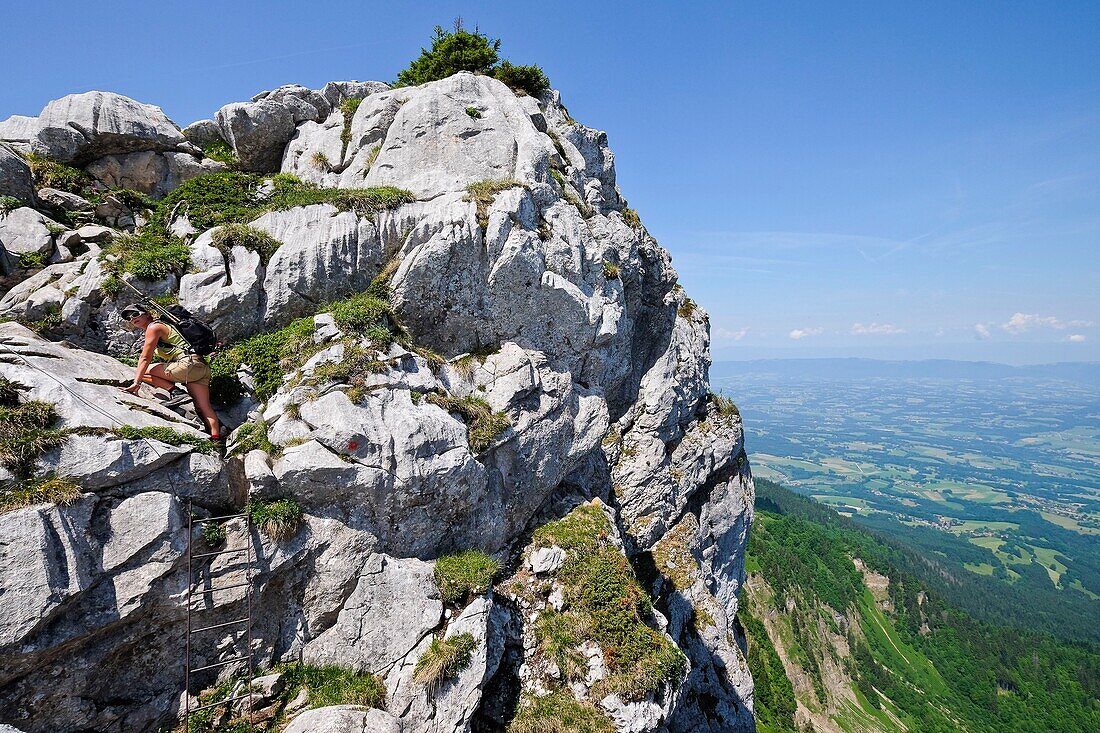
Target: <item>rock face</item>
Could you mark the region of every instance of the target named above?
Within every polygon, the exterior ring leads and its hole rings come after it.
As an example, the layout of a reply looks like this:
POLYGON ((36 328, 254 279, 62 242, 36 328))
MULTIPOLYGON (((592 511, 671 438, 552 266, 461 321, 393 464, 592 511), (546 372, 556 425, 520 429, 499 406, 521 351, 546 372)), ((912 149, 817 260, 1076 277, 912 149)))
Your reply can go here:
POLYGON ((94 91, 71 95, 49 102, 37 118, 14 116, 0 123, 0 139, 25 147, 30 151, 66 163, 82 164, 103 156, 148 150, 161 151, 174 149, 185 141, 178 127, 157 107, 140 103, 118 94, 94 91))
POLYGON ((9 196, 16 199, 25 204, 34 204, 34 190, 31 172, 25 161, 10 148, 4 145, 0 145, 0 196, 9 196))
MULTIPOLYGON (((225 107, 182 133, 156 109, 108 94, 49 106, 40 118, 0 122, 0 138, 53 149, 104 183, 163 196, 186 178, 216 169, 192 145, 231 144, 246 171, 291 173, 319 185, 347 189, 391 186, 410 191, 417 200, 376 212, 321 203, 265 213, 249 223, 279 243, 269 257, 240 245, 219 247, 218 229, 198 231, 177 211, 171 225, 191 249, 191 272, 147 285, 210 321, 227 341, 242 339, 312 317, 312 330, 269 399, 247 395, 222 418, 268 437, 247 447, 240 429, 228 460, 202 450, 196 424, 150 398, 121 393, 133 371, 108 355, 129 347, 98 251, 118 233, 100 225, 70 231, 28 206, 0 216, 0 239, 9 252, 52 253, 59 261, 8 284, 0 315, 29 321, 50 317, 57 344, 15 323, 0 324, 0 376, 25 386, 18 398, 55 404, 61 436, 33 458, 33 478, 64 477, 79 486, 79 498, 9 508, 0 518, 0 721, 27 731, 148 731, 168 724, 182 708, 183 618, 189 581, 210 625, 240 617, 248 604, 241 556, 204 556, 188 575, 186 547, 209 551, 198 531, 187 537, 187 502, 199 518, 256 501, 291 499, 303 509, 302 522, 279 533, 235 519, 225 523, 226 547, 254 547, 252 659, 259 670, 292 660, 374 673, 386 688, 386 711, 298 704, 287 731, 490 731, 508 725, 519 701, 559 690, 625 731, 752 731, 752 685, 736 618, 753 493, 740 418, 732 406, 709 395, 709 320, 677 284, 669 257, 625 206, 605 134, 572 121, 556 93, 520 98, 496 79, 462 73, 419 87, 392 89, 378 82, 334 82, 317 91, 292 84, 225 107), (589 672, 574 680, 545 656, 538 615, 570 612, 570 596, 555 579, 576 569, 576 552, 532 540, 532 532, 581 506, 600 506, 610 529, 599 538, 653 604, 637 622, 683 657, 682 669, 643 688, 606 688, 615 653, 588 636, 566 655, 582 655, 589 672), (436 559, 470 549, 489 554, 504 566, 495 586, 457 601, 437 587, 436 559), (389 304, 407 339, 349 327, 321 306, 375 287, 388 282, 389 304), (465 665, 429 686, 417 663, 442 642, 470 644, 465 665), (73 137, 46 134, 71 109, 73 137), (536 598, 514 591, 529 577, 548 591, 536 598), (89 103, 113 112, 91 125, 81 115, 89 103), (349 120, 339 108, 346 99, 363 99, 349 120), (233 585, 214 600, 208 588, 233 585)), ((239 637, 221 630, 191 649, 195 668, 239 656, 239 637)), ((245 673, 238 663, 195 675, 190 693, 245 673)))

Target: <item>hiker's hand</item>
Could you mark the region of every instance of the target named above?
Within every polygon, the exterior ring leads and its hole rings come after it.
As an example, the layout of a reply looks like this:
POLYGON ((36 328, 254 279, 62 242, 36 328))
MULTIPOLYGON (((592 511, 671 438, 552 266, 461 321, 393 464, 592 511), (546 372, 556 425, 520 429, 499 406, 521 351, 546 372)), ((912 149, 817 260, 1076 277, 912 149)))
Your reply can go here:
POLYGON ((140 389, 142 383, 133 383, 129 387, 123 388, 123 391, 136 395, 140 389))

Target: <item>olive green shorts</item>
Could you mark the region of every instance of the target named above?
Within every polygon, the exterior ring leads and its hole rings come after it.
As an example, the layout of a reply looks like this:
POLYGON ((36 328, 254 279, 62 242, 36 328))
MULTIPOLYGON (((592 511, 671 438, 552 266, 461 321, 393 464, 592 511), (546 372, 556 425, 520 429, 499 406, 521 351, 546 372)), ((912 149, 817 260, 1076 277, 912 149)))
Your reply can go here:
POLYGON ((210 385, 211 370, 209 366, 201 356, 191 355, 166 364, 164 370, 165 375, 173 381, 182 384, 191 384, 210 385))

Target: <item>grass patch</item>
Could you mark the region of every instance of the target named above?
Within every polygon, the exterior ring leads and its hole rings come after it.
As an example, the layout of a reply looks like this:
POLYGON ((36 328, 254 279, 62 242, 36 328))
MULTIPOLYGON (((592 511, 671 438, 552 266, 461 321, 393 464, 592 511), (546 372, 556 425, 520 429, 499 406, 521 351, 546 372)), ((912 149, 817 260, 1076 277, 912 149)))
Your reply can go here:
POLYGON ((450 412, 459 414, 467 425, 469 442, 472 453, 480 453, 490 447, 495 439, 511 426, 511 420, 506 414, 493 411, 490 405, 483 399, 471 396, 459 398, 448 395, 430 394, 426 400, 450 412))
POLYGON ((561 520, 545 524, 533 534, 533 544, 540 546, 557 545, 567 550, 567 561, 555 575, 564 586, 564 596, 572 618, 561 621, 553 619, 547 622, 545 637, 555 643, 543 653, 558 653, 581 634, 576 631, 582 629, 602 648, 611 675, 592 688, 598 698, 614 692, 626 700, 641 700, 660 686, 683 675, 687 660, 673 643, 645 622, 652 612, 651 602, 638 583, 629 562, 610 541, 610 521, 598 506, 582 505, 561 520))
POLYGON ((696 311, 698 306, 695 301, 690 298, 685 297, 683 301, 678 308, 677 313, 681 318, 690 319, 696 311))
POLYGON ((250 367, 256 387, 256 395, 262 401, 269 399, 282 384, 284 375, 300 365, 317 350, 312 341, 314 326, 312 317, 305 317, 294 321, 284 328, 250 337, 216 353, 211 360, 211 397, 217 404, 232 404, 241 394, 243 389, 235 373, 243 363, 250 367))
POLYGON ((0 213, 5 214, 5 215, 16 209, 24 207, 24 203, 19 199, 9 195, 0 196, 0 213))
POLYGON ((216 230, 212 237, 212 244, 227 257, 233 247, 240 246, 259 255, 262 264, 266 266, 272 257, 282 244, 267 232, 248 225, 239 223, 230 223, 216 230))
POLYGON ((28 320, 20 318, 15 320, 28 328, 38 334, 44 335, 56 330, 62 325, 62 320, 61 309, 55 304, 51 304, 46 305, 44 315, 37 319, 33 320, 28 320))
MULTIPOLYGON (((151 281, 158 281, 172 274, 179 276, 187 272, 191 264, 190 247, 179 237, 162 236, 152 230, 144 230, 138 234, 128 234, 120 236, 104 247, 100 255, 105 270, 118 278, 124 273, 129 273, 142 280, 151 281), (114 260, 108 259, 108 255, 114 255, 114 260)), ((110 290, 105 284, 104 290, 110 290)), ((118 285, 114 289, 116 294, 118 285)))
POLYGON ((92 179, 81 170, 64 164, 38 154, 28 153, 24 158, 31 172, 35 188, 51 188, 79 195, 83 195, 86 190, 92 183, 92 179))
POLYGON ((487 179, 472 183, 467 186, 467 194, 464 198, 465 201, 473 201, 476 205, 478 223, 484 231, 488 225, 488 208, 493 202, 498 193, 514 187, 527 187, 523 182, 513 179, 487 179))
MULTIPOLYGON (((375 675, 336 666, 314 666, 296 663, 279 669, 286 678, 288 692, 296 694, 299 689, 306 688, 309 693, 309 707, 314 708, 341 705, 357 705, 374 708, 384 708, 386 700, 386 690, 381 680, 375 675)), ((289 699, 294 695, 286 695, 289 699)))
POLYGON ((561 188, 563 197, 576 208, 583 218, 587 219, 591 217, 593 212, 586 202, 581 198, 572 184, 567 181, 562 173, 555 169, 551 169, 552 176, 561 188))
POLYGON ((297 531, 302 519, 303 514, 301 506, 290 497, 271 501, 260 499, 254 499, 250 501, 246 509, 255 525, 261 532, 272 540, 279 541, 290 539, 297 531))
POLYGON ((276 457, 280 452, 280 448, 269 441, 266 421, 259 420, 241 425, 237 430, 235 443, 229 454, 234 456, 238 455, 242 456, 253 450, 261 450, 276 457))
POLYGON ((414 681, 427 686, 432 695, 446 679, 455 676, 469 665, 476 642, 470 633, 461 633, 448 639, 434 638, 429 647, 421 656, 414 669, 414 681))
POLYGON ((466 114, 472 118, 476 119, 480 119, 482 117, 482 113, 474 107, 467 107, 465 110, 466 114))
POLYGON ((578 614, 568 611, 563 613, 550 609, 540 614, 534 626, 535 638, 543 654, 551 659, 556 664, 566 682, 583 679, 588 669, 587 660, 578 648, 591 631, 585 619, 578 614))
POLYGON ((202 537, 209 548, 213 549, 222 545, 226 539, 226 529, 224 524, 215 522, 207 522, 203 524, 202 537))
POLYGON ((361 390, 366 388, 365 375, 383 373, 388 367, 387 363, 374 357, 375 352, 364 349, 352 341, 346 341, 344 345, 343 357, 338 361, 324 361, 315 366, 311 377, 307 383, 315 386, 328 382, 342 383, 361 390))
POLYGON ((68 439, 69 431, 52 427, 58 418, 54 405, 40 400, 21 401, 19 392, 28 388, 5 379, 3 389, 9 402, 0 406, 0 463, 20 480, 27 480, 34 474, 36 461, 45 452, 62 444, 68 439), (10 399, 12 394, 16 395, 14 402, 10 399))
POLYGON ((317 151, 311 156, 310 161, 311 165, 320 170, 326 172, 331 171, 331 164, 326 154, 322 151, 317 151))
POLYGON ((606 261, 603 262, 603 273, 606 280, 611 280, 618 279, 620 275, 620 269, 617 264, 606 261))
POLYGON ((71 478, 51 476, 43 479, 14 482, 7 486, 0 486, 0 514, 29 506, 44 503, 50 503, 62 506, 70 505, 82 497, 82 490, 71 478))
POLYGON ((735 403, 731 398, 715 393, 710 393, 710 401, 715 407, 719 415, 724 416, 740 416, 739 410, 735 403))
POLYGON ((475 596, 483 594, 491 587, 494 577, 500 570, 500 563, 482 552, 475 550, 467 550, 459 553, 440 557, 435 561, 434 576, 444 602, 449 605, 458 606, 475 596))
POLYGON ((207 158, 225 164, 231 168, 236 167, 239 163, 238 157, 232 147, 227 143, 221 140, 217 140, 203 148, 203 155, 207 158))
POLYGON ((592 704, 578 701, 569 692, 555 692, 541 697, 532 695, 525 696, 521 701, 515 717, 507 728, 508 733, 615 733, 616 729, 611 720, 592 704))
POLYGON ((621 212, 621 213, 626 224, 632 228, 637 229, 641 228, 641 222, 637 211, 629 207, 624 207, 621 212))
POLYGON ((119 437, 130 440, 137 440, 150 439, 176 446, 191 445, 196 452, 206 454, 212 454, 216 452, 217 448, 214 442, 208 439, 181 432, 168 427, 140 427, 125 425, 114 429, 114 434, 119 437))
POLYGON ((368 174, 376 161, 381 150, 381 144, 377 144, 371 148, 366 159, 363 173, 364 177, 368 174))
POLYGON ((353 119, 355 114, 362 102, 362 98, 350 98, 343 101, 340 106, 340 110, 343 116, 343 127, 340 138, 342 143, 341 161, 346 154, 347 148, 351 140, 351 128, 353 119))

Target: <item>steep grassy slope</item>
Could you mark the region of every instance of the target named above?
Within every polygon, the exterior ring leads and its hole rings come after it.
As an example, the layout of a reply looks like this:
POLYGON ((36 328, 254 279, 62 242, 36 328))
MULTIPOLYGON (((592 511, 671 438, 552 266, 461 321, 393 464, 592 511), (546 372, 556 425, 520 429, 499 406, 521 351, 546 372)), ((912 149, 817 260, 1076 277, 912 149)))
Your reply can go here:
POLYGON ((762 731, 1088 731, 1100 729, 1100 654, 1090 648, 1062 643, 1049 637, 980 623, 930 594, 924 581, 897 568, 918 566, 907 547, 888 544, 827 509, 767 481, 757 481, 757 516, 749 546, 748 575, 742 620, 750 643, 750 660, 757 686, 757 716, 762 731), (776 674, 775 661, 780 661, 786 677, 776 674))

